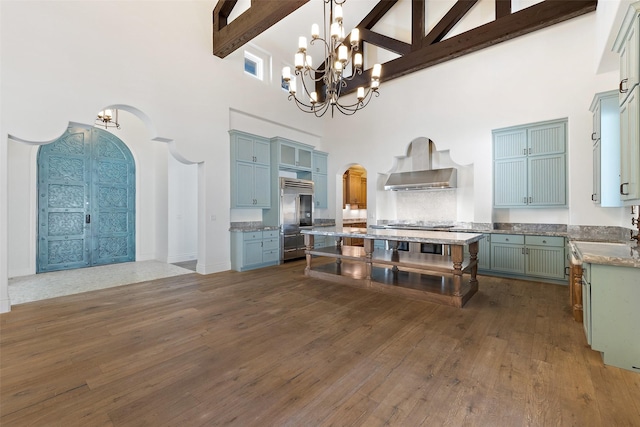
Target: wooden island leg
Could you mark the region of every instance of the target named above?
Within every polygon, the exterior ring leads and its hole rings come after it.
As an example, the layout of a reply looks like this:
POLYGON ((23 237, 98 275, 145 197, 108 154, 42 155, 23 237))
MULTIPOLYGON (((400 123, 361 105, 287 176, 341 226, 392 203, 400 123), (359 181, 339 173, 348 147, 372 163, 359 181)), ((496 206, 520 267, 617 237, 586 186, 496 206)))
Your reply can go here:
POLYGON ((461 290, 462 280, 462 265, 464 254, 462 245, 452 245, 451 248, 454 272, 453 270, 453 278, 454 290, 453 295, 461 300, 462 294, 461 290))
POLYGON ((374 239, 364 239, 365 260, 366 272, 366 279, 369 283, 371 282, 372 264, 372 254, 374 246, 374 239))
POLYGON ((304 236, 304 240, 306 248, 306 260, 305 275, 309 275, 309 271, 311 270, 311 264, 312 256, 310 252, 313 249, 314 245, 314 235, 309 234, 305 234, 304 236))
POLYGON ((469 279, 471 289, 477 291, 478 285, 477 275, 478 267, 477 259, 478 255, 479 246, 479 242, 474 242, 469 245, 469 247, 471 266, 470 281, 469 279))

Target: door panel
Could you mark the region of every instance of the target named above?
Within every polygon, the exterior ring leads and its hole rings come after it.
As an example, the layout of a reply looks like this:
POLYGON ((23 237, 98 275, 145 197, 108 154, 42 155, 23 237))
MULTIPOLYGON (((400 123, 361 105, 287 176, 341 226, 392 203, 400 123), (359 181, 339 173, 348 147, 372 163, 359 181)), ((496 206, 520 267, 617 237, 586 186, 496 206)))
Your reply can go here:
POLYGON ((85 267, 90 265, 90 240, 85 222, 85 213, 89 198, 89 176, 90 146, 84 143, 91 133, 86 130, 69 131, 59 141, 40 147, 38 158, 38 256, 36 271, 41 272, 85 267))
POLYGON ((97 129, 84 130, 71 128, 59 140, 41 147, 38 154, 38 247, 37 272, 42 272, 85 267, 94 265, 135 260, 135 168, 131 154, 120 140, 108 132, 97 129))
POLYGON ((134 244, 134 234, 129 231, 134 227, 135 199, 135 190, 134 172, 132 159, 128 159, 130 154, 124 145, 111 134, 106 132, 98 134, 93 149, 94 154, 92 200, 94 219, 93 233, 95 238, 92 257, 93 264, 106 264, 129 261, 133 260, 135 255, 134 244))

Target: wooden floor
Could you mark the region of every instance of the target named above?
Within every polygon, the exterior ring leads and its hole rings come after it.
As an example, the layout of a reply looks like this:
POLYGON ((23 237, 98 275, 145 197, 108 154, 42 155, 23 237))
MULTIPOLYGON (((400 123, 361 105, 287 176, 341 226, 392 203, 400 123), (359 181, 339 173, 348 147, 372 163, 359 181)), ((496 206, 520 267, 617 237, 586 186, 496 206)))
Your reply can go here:
POLYGON ((319 425, 474 426, 640 426, 640 374, 602 365, 599 354, 588 349, 580 324, 571 320, 566 286, 480 276, 480 291, 461 309, 410 300, 304 277, 302 261, 245 273, 227 272, 205 276, 191 274, 20 305, 1 315, 0 422, 1 426, 315 426, 319 425))

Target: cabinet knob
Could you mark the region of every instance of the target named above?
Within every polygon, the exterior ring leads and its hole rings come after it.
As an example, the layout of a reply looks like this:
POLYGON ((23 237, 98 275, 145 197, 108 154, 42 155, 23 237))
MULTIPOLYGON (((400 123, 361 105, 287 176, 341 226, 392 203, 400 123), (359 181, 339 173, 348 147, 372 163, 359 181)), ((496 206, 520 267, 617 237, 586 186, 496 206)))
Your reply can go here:
POLYGON ((597 138, 596 137, 596 132, 594 132, 591 134, 591 138, 594 142, 597 138))
POLYGON ((542 243, 545 244, 548 242, 545 240, 543 240, 542 243))

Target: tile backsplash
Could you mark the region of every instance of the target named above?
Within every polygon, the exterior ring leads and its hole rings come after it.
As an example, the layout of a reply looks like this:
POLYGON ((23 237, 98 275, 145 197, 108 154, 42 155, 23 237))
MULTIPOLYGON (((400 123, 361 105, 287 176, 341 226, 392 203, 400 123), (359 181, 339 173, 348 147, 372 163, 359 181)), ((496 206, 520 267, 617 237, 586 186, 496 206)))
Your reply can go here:
POLYGON ((427 222, 430 221, 446 221, 455 222, 457 218, 457 202, 456 189, 442 189, 444 190, 396 192, 396 215, 398 220, 417 221, 427 222))

